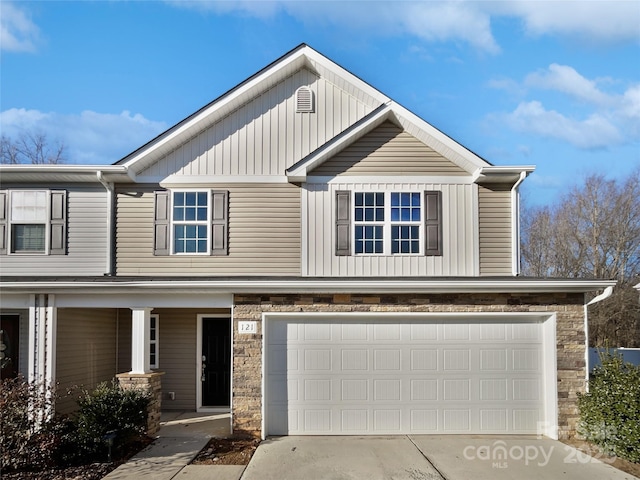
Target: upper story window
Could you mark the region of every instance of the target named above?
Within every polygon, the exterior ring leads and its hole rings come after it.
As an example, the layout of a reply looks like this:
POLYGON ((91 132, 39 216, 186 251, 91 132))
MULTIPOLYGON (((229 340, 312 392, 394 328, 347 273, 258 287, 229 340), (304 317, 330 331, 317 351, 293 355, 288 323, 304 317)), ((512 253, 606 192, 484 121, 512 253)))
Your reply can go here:
POLYGON ((209 229, 209 195, 207 191, 199 191, 197 192, 173 192, 172 218, 173 228, 173 253, 207 253, 209 249, 208 245, 209 239, 208 231, 209 229))
POLYGON ((155 191, 154 234, 154 255, 228 255, 228 192, 217 190, 193 190, 185 191, 181 190, 169 191, 155 191))
POLYGON ((338 191, 336 195, 336 255, 442 255, 442 221, 441 192, 436 191, 416 192, 358 192, 338 191))
POLYGON ((53 255, 66 254, 66 191, 54 190, 9 190, 0 192, 0 254, 23 254, 53 255))

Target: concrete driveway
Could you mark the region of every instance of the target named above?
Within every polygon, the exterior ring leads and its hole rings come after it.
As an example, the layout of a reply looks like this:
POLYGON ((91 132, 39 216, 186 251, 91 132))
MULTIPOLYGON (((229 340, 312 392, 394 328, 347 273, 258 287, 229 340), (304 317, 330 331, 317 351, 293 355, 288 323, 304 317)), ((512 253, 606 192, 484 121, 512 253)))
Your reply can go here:
POLYGON ((242 480, 349 480, 354 479, 379 480, 480 480, 525 479, 554 480, 560 478, 564 480, 630 480, 636 478, 579 452, 561 442, 533 437, 465 436, 452 435, 442 436, 418 435, 414 436, 301 437, 297 436, 270 438, 260 445, 242 476, 242 480))

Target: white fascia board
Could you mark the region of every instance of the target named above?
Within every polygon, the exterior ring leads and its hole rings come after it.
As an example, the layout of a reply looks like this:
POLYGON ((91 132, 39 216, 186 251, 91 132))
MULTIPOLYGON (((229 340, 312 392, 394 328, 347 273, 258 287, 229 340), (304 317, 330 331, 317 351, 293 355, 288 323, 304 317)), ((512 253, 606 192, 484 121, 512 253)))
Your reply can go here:
MULTIPOLYGON (((144 158, 152 154, 156 151, 160 149, 175 138, 180 136, 195 126, 222 109, 239 97, 255 89, 257 93, 261 84, 265 82, 279 71, 284 70, 289 66, 297 62, 301 68, 304 64, 304 58, 307 53, 304 47, 293 52, 250 80, 234 89, 228 94, 206 107, 201 111, 194 114, 165 132, 139 151, 135 153, 123 164, 132 169, 144 158)), ((137 169, 138 172, 143 170, 146 165, 141 169, 137 169)))
POLYGON ((409 182, 413 183, 434 184, 445 184, 468 185, 474 184, 474 180, 472 176, 439 176, 417 175, 394 176, 392 175, 355 175, 333 176, 315 176, 311 175, 306 178, 306 183, 311 184, 323 184, 366 183, 405 183, 409 182))
POLYGON ((386 105, 353 128, 333 138, 317 150, 313 152, 304 159, 298 167, 286 170, 286 174, 290 182, 306 182, 308 173, 310 172, 325 161, 339 152, 347 146, 378 126, 389 118, 391 111, 390 106, 386 105))
POLYGON ((98 294, 105 293, 131 293, 135 291, 149 293, 160 293, 169 291, 173 294, 184 293, 194 294, 211 292, 236 294, 262 292, 277 293, 402 293, 522 293, 565 292, 584 293, 615 286, 617 281, 591 280, 557 280, 459 279, 454 280, 438 279, 427 280, 417 279, 396 279, 370 280, 366 278, 359 279, 287 280, 255 280, 243 278, 237 280, 233 279, 215 280, 158 280, 148 281, 78 282, 61 280, 49 282, 2 282, 0 286, 5 292, 18 293, 38 292, 56 293, 65 292, 98 294))
POLYGON ((352 85, 356 88, 375 99, 382 104, 389 102, 390 98, 364 81, 313 49, 310 47, 306 46, 302 51, 309 63, 309 66, 313 68, 313 62, 316 62, 334 74, 340 77, 346 82, 352 85))
POLYGON ((208 185, 213 184, 262 183, 289 183, 289 179, 284 175, 171 175, 167 177, 138 177, 139 183, 156 183, 164 187, 179 186, 184 186, 202 184, 208 185))
POLYGON ((457 164, 465 170, 472 172, 479 168, 484 168, 491 165, 486 161, 427 122, 404 107, 392 101, 391 106, 394 113, 398 116, 400 121, 404 126, 406 121, 413 125, 420 131, 424 132, 427 138, 421 138, 419 134, 409 131, 414 136, 444 156, 457 164))

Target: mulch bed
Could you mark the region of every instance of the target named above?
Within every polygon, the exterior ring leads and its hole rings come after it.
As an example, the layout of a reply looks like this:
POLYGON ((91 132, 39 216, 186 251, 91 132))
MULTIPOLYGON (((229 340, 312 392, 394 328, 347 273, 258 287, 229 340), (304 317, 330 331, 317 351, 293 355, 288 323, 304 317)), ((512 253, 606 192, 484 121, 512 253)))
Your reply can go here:
POLYGON ((231 437, 229 438, 212 438, 191 463, 195 465, 247 465, 253 454, 260 443, 260 440, 253 437, 231 437))
POLYGON ((640 478, 640 463, 635 463, 621 458, 609 456, 603 453, 601 448, 587 441, 575 439, 570 439, 568 440, 561 440, 565 443, 605 463, 609 464, 618 469, 640 478))
POLYGON ((150 437, 143 437, 129 445, 126 451, 121 453, 118 457, 114 457, 112 463, 94 463, 83 465, 72 466, 64 468, 51 468, 43 470, 34 471, 0 472, 0 478, 3 480, 100 480, 147 446, 155 440, 150 437))

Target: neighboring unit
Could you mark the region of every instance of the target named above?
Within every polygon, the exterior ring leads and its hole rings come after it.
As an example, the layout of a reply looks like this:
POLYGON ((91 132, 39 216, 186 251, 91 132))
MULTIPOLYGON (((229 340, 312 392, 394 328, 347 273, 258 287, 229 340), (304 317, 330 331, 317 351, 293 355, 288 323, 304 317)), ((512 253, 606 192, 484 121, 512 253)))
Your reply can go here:
POLYGON ((30 378, 90 387, 117 374, 122 383, 146 384, 158 396, 153 408, 231 412, 233 429, 259 435, 484 433, 541 434, 556 438, 574 435, 577 419, 577 393, 585 390, 587 342, 585 293, 613 286, 613 281, 540 279, 519 277, 518 188, 533 166, 493 166, 310 47, 303 44, 112 166, 0 166, 0 252, 3 338, 10 338, 13 366, 2 375, 21 372, 30 378))

